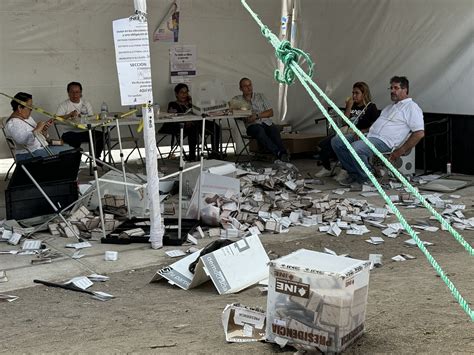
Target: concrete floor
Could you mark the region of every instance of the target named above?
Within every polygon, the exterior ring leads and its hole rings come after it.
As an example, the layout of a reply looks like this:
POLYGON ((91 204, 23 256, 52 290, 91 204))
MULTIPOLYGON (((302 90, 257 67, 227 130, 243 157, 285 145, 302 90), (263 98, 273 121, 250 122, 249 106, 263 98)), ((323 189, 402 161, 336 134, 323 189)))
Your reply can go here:
MULTIPOLYGON (((0 283, 0 293, 8 292, 13 290, 33 286, 32 279, 55 280, 62 280, 89 273, 95 273, 104 274, 128 270, 166 263, 170 263, 170 258, 165 255, 165 251, 177 248, 169 246, 159 250, 152 250, 149 244, 134 244, 124 245, 102 244, 98 241, 91 241, 93 247, 82 249, 83 258, 76 260, 69 258, 76 250, 65 248, 65 244, 76 242, 71 238, 52 237, 49 233, 36 233, 35 238, 41 239, 51 249, 60 252, 63 256, 49 264, 31 265, 32 256, 0 255, 0 270, 6 270, 9 281, 5 283, 0 283), (110 250, 119 252, 119 259, 113 262, 104 260, 104 252, 110 250)), ((303 175, 313 174, 319 170, 314 160, 302 158, 293 161, 303 175)), ((474 193, 474 187, 470 187, 458 192, 463 197, 456 203, 465 203, 467 208, 471 209, 474 193)), ((296 239, 306 236, 312 232, 309 228, 292 228, 287 239, 296 239)), ((144 169, 135 152, 128 165, 127 172, 140 172, 144 169)), ((0 162, 0 188, 4 191, 8 183, 4 181, 4 175, 11 162, 6 160, 0 162)), ((176 170, 178 165, 177 160, 167 160, 165 164, 159 163, 160 169, 166 174, 176 170)), ((324 178, 325 185, 321 186, 321 190, 325 190, 329 193, 339 185, 332 178, 324 178)), ((424 209, 409 210, 410 219, 426 217, 427 213, 424 209)), ((79 181, 84 182, 92 180, 88 168, 83 168, 80 172, 79 181)), ((3 192, 0 196, 0 216, 5 216, 5 201, 3 192)), ((11 250, 19 248, 1 242, 0 250, 11 250)), ((370 202, 375 202, 382 206, 380 196, 366 198, 370 202)), ((356 197, 358 192, 349 192, 343 197, 356 197)))

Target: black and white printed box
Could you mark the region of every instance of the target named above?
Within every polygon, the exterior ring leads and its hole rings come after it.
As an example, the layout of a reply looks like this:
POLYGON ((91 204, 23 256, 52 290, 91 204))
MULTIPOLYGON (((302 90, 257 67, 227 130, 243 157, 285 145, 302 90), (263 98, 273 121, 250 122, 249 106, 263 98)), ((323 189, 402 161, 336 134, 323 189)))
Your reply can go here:
POLYGON ((305 348, 316 348, 324 352, 339 352, 343 350, 363 333, 367 300, 370 262, 301 249, 288 255, 270 262, 267 307, 267 325, 266 332, 267 340, 281 344, 286 343, 305 348))

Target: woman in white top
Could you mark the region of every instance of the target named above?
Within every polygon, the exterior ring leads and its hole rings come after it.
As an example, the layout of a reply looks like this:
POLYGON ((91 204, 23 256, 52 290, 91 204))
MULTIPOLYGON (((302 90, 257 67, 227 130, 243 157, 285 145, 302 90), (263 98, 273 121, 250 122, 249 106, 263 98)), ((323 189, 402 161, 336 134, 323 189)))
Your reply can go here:
MULTIPOLYGON (((62 151, 74 149, 68 145, 56 146, 49 146, 46 140, 47 131, 52 122, 51 120, 45 121, 35 122, 31 115, 31 109, 12 99, 11 104, 13 111, 6 123, 5 128, 7 135, 13 139, 16 145, 16 160, 19 161, 35 157, 42 157, 51 155, 55 155, 62 151)), ((19 92, 13 98, 25 102, 30 108, 32 104, 32 95, 24 92, 19 92)))

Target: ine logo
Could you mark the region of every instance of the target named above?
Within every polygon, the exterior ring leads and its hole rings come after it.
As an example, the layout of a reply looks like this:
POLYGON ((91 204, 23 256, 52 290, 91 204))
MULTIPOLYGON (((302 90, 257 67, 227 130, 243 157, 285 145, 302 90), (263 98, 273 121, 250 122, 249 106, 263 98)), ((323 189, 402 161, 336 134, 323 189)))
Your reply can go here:
POLYGON ((309 298, 310 286, 307 284, 281 279, 276 279, 276 283, 275 286, 276 292, 282 293, 303 298, 309 298))

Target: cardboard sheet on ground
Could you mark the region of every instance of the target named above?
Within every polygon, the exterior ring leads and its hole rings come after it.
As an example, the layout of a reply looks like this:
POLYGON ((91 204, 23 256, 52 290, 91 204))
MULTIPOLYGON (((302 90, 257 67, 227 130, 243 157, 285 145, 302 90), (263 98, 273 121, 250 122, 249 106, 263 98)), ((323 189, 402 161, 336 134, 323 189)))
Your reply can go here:
MULTIPOLYGON (((228 194, 240 196, 240 181, 237 179, 225 176, 222 176, 204 172, 202 174, 201 197, 201 208, 205 207, 204 200, 202 196, 207 194, 216 195, 224 195, 228 194)), ((198 219, 198 205, 199 183, 200 179, 198 179, 195 186, 190 204, 186 214, 186 218, 198 219)))
POLYGON ((201 257, 196 266, 194 275, 189 270, 189 265, 195 261, 200 255, 200 250, 172 264, 157 271, 151 282, 159 281, 166 278, 170 283, 186 290, 196 287, 211 279, 220 295, 238 292, 268 277, 268 265, 269 259, 262 245, 258 236, 252 235, 201 257))
POLYGON ((444 192, 453 192, 462 188, 467 187, 470 182, 462 180, 446 179, 437 179, 426 184, 420 185, 419 189, 426 190, 444 192))

